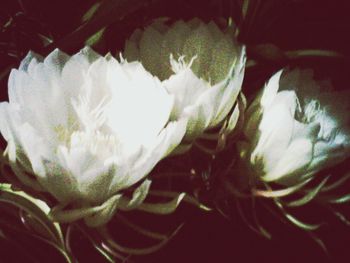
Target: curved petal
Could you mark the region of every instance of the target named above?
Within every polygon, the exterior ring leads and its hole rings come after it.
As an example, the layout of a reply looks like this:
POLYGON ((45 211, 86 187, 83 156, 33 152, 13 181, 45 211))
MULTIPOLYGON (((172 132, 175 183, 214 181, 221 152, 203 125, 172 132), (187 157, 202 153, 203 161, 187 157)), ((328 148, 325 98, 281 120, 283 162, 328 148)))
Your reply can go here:
MULTIPOLYGON (((147 175, 161 159, 170 154, 181 141, 186 131, 187 119, 183 118, 177 121, 170 122, 159 135, 153 145, 149 145, 145 150, 142 155, 136 162, 131 169, 128 174, 127 179, 122 188, 126 188, 134 184, 139 181, 147 175)), ((116 188, 121 186, 115 185, 116 188)))
POLYGON ((265 109, 269 107, 271 105, 275 98, 280 87, 279 84, 283 70, 280 70, 271 77, 265 86, 260 102, 261 106, 265 109))
POLYGON ((263 159, 264 166, 266 171, 271 171, 280 158, 284 155, 285 151, 291 142, 295 123, 294 116, 297 98, 294 92, 290 91, 283 91, 276 96, 275 101, 272 106, 264 111, 262 119, 259 125, 260 136, 257 144, 251 156, 251 160, 253 164, 260 164, 263 159))
POLYGON ((109 74, 109 84, 111 87, 113 96, 106 110, 107 122, 110 128, 117 133, 121 141, 126 141, 131 144, 136 143, 146 143, 156 136, 166 124, 169 118, 173 105, 173 98, 167 92, 161 84, 159 80, 155 78, 145 70, 141 64, 137 62, 125 63, 121 65, 114 64, 114 74, 109 74))
MULTIPOLYGON (((219 91, 220 97, 216 99, 220 102, 216 112, 213 120, 211 120, 210 127, 214 127, 217 125, 225 118, 232 108, 237 99, 238 96, 241 89, 244 76, 246 58, 245 47, 243 46, 238 57, 236 62, 231 65, 230 71, 225 80, 226 84, 222 86, 220 93, 219 91)), ((212 89, 215 89, 215 85, 212 89)))
POLYGON ((171 76, 169 79, 164 81, 163 84, 165 88, 170 94, 174 95, 175 99, 174 107, 172 113, 172 119, 179 118, 183 113, 186 108, 190 106, 198 105, 197 101, 200 96, 208 90, 210 89, 210 85, 206 82, 196 77, 192 70, 188 68, 182 70, 176 74, 171 76))
POLYGON ((19 68, 20 72, 21 71, 27 72, 30 64, 33 62, 36 63, 41 62, 43 61, 43 57, 41 55, 34 53, 36 52, 30 51, 29 51, 25 58, 21 61, 19 68))
POLYGON ((294 141, 293 141, 283 154, 273 169, 269 171, 263 176, 263 180, 268 182, 271 181, 276 181, 282 184, 289 185, 293 181, 292 185, 299 181, 300 176, 296 176, 299 172, 304 170, 308 166, 312 160, 313 154, 313 144, 310 140, 306 139, 299 139, 294 141))

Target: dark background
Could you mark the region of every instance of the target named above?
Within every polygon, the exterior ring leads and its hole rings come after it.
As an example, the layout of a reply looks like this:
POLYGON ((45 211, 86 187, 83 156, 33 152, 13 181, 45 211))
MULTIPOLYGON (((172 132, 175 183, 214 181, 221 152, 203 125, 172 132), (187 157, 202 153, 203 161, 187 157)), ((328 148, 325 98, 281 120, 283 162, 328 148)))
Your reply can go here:
MULTIPOLYGON (((123 17, 119 18, 130 6, 126 5, 122 8, 112 9, 96 21, 92 20, 88 25, 81 27, 81 17, 95 1, 87 0, 66 0, 56 1, 34 0, 1 0, 0 5, 0 43, 1 101, 7 98, 7 78, 9 69, 17 65, 29 49, 45 55, 57 47, 69 53, 75 52, 84 46, 84 41, 103 26, 108 26, 104 40, 96 45, 95 49, 102 53, 121 51, 125 39, 137 28, 159 16, 168 16, 175 19, 187 19, 198 16, 207 21, 222 16, 233 16, 236 21, 241 21, 240 9, 240 1, 201 1, 197 0, 181 1, 128 1, 135 8, 123 17), (37 34, 51 38, 53 43, 47 45, 37 34)), ((202 213, 184 204, 175 215, 158 218, 134 215, 145 220, 152 220, 153 224, 166 224, 170 230, 180 222, 186 222, 180 232, 160 251, 147 256, 129 258, 129 262, 350 262, 350 228, 346 224, 326 215, 323 210, 305 208, 304 214, 313 219, 325 216, 329 223, 321 228, 317 233, 324 241, 329 251, 329 256, 306 234, 297 228, 283 224, 263 209, 258 211, 260 217, 272 234, 272 239, 268 240, 250 230, 233 207, 230 212, 231 219, 226 219, 217 212, 209 213, 202 213)), ((337 0, 320 1, 312 0, 268 1, 252 1, 254 8, 249 9, 246 22, 238 22, 241 27, 240 41, 247 45, 248 57, 257 59, 259 65, 247 71, 245 78, 245 88, 248 95, 261 85, 268 76, 280 67, 299 65, 303 67, 313 67, 320 78, 330 78, 337 89, 348 89, 350 72, 350 8, 347 1, 337 0), (291 60, 279 57, 279 52, 294 49, 330 49, 343 54, 343 58, 311 58, 291 60), (268 54, 257 47, 266 43, 271 43, 280 48, 268 54)), ((62 262, 56 252, 37 240, 13 232, 15 242, 7 242, 1 239, 0 246, 0 262, 62 262)), ((102 258, 78 232, 74 236, 72 243, 80 262, 104 262, 102 258)), ((345 214, 350 212, 348 207, 340 207, 345 214)), ((123 235, 123 229, 119 229, 118 235, 123 235)))

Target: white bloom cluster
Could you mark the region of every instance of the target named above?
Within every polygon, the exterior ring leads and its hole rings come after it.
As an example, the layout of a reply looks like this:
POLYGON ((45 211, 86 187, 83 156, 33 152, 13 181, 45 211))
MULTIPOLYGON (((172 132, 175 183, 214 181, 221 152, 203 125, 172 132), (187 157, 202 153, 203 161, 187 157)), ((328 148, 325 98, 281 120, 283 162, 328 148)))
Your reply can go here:
POLYGON ((296 70, 289 72, 281 70, 271 77, 261 94, 254 100, 248 109, 245 117, 247 121, 244 130, 247 142, 240 144, 241 154, 249 165, 256 176, 266 182, 276 182, 288 186, 292 186, 305 180, 323 168, 339 163, 350 155, 350 137, 348 112, 350 107, 349 92, 332 92, 326 83, 313 81, 312 71, 304 70, 296 70))
MULTIPOLYGON (((170 25, 164 20, 158 20, 143 31, 138 29, 127 42, 123 56, 119 61, 109 54, 103 57, 87 47, 71 57, 57 49, 45 58, 30 52, 17 69, 11 71, 8 86, 9 102, 0 102, 0 131, 7 142, 6 153, 13 171, 22 185, 33 190, 51 194, 58 203, 50 212, 53 219, 60 222, 69 222, 83 218, 91 226, 102 225, 109 221, 117 209, 127 210, 145 207, 144 201, 148 194, 151 182, 147 177, 157 163, 171 154, 177 154, 189 149, 200 138, 218 137, 213 132, 220 130, 219 135, 232 134, 245 108, 241 91, 246 60, 245 47, 236 43, 234 26, 221 31, 214 22, 206 23, 196 19, 187 22, 179 21, 170 25)), ((243 129, 245 140, 238 143, 242 163, 259 181, 274 182, 288 186, 303 182, 321 169, 342 161, 350 155, 349 108, 349 94, 329 90, 314 80, 309 71, 296 70, 289 72, 281 70, 272 77, 244 114, 245 123, 243 129)), ((185 195, 180 194, 177 202, 185 195)))
MULTIPOLYGON (((165 48, 164 62, 153 68, 147 61, 147 56, 142 59, 143 65, 139 61, 129 62, 121 57, 120 63, 110 55, 102 57, 88 47, 71 57, 57 49, 45 58, 30 52, 22 62, 18 70, 12 70, 9 80, 9 102, 0 103, 0 130, 8 145, 6 150, 12 169, 23 186, 39 191, 50 193, 59 203, 51 210, 51 217, 58 222, 69 222, 83 218, 90 225, 95 226, 107 223, 117 209, 130 210, 142 205, 148 193, 151 181, 145 178, 158 162, 178 148, 180 143, 186 141, 187 146, 208 128, 215 127, 227 118, 239 94, 243 78, 245 59, 244 48, 234 44, 232 36, 229 32, 221 33, 214 23, 206 25, 199 21, 195 28, 182 22, 176 23, 169 34, 163 39, 171 44, 174 37, 183 50, 195 49, 188 53, 177 54, 178 47, 171 49, 165 48), (216 83, 212 87, 211 82, 196 76, 205 69, 212 75, 216 83), (155 71, 163 63, 169 63, 167 74, 155 71), (177 38, 184 30, 188 33, 187 40, 177 38), (129 189, 134 191, 131 198, 122 194, 129 189), (210 39, 211 46, 202 51, 202 47, 210 39), (204 59, 211 50, 210 65, 208 58, 204 59), (186 62, 184 56, 192 58, 186 62)), ((157 54, 153 48, 150 54, 148 48, 154 32, 150 29, 144 32, 140 53, 147 52, 151 61, 157 54)), ((235 125, 231 123, 229 127, 233 129, 235 125)))

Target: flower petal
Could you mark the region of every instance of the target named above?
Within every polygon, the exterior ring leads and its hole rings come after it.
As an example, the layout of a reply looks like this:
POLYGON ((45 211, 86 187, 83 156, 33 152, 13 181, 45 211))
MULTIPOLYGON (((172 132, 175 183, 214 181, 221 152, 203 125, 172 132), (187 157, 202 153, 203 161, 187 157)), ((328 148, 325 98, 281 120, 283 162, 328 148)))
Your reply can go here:
POLYGON ((159 135, 155 142, 147 148, 145 150, 141 157, 137 161, 129 172, 127 179, 124 185, 126 187, 130 186, 137 182, 146 176, 153 168, 157 163, 160 160, 171 153, 174 148, 181 142, 186 131, 187 119, 183 118, 177 121, 170 122, 166 127, 159 135))
POLYGON ((263 176, 263 180, 268 182, 271 181, 276 181, 285 185, 295 184, 295 182, 299 182, 300 177, 295 175, 306 168, 312 160, 313 152, 313 144, 310 140, 306 139, 299 139, 294 141, 293 141, 283 154, 280 159, 276 164, 274 168, 267 173, 267 174, 263 176), (292 179, 293 183, 290 183, 292 179))
POLYGON ((268 82, 265 87, 260 101, 261 105, 263 108, 267 108, 271 105, 275 98, 279 89, 279 84, 283 70, 280 70, 272 76, 268 82))
POLYGON ((117 133, 121 141, 125 141, 131 144, 138 143, 145 144, 158 134, 166 124, 169 118, 173 104, 173 99, 161 85, 160 81, 152 76, 143 68, 141 64, 137 62, 126 63, 119 66, 115 63, 114 68, 114 74, 109 74, 109 85, 113 87, 112 91, 113 93, 112 99, 106 109, 107 122, 111 129, 117 133))

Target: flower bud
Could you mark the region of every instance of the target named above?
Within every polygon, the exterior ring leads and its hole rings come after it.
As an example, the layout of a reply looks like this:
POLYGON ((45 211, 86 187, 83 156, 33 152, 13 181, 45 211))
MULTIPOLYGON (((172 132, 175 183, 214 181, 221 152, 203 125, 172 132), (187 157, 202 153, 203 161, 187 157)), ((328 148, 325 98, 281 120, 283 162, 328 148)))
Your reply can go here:
POLYGON ((327 84, 313 80, 312 72, 305 70, 296 70, 289 72, 281 70, 271 77, 260 95, 252 102, 247 111, 244 131, 247 141, 240 143, 240 155, 246 162, 255 176, 260 180, 267 182, 274 182, 288 186, 294 185, 307 179, 312 175, 324 168, 339 163, 349 156, 350 150, 349 115, 349 93, 331 91, 327 84))

